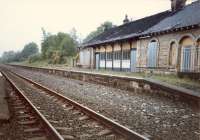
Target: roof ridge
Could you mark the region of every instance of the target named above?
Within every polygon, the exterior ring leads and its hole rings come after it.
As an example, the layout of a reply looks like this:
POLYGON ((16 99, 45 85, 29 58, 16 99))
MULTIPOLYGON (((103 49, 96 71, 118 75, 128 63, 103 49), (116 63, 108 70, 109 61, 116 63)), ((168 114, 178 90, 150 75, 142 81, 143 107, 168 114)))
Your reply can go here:
POLYGON ((156 32, 168 29, 169 30, 168 28, 177 28, 190 25, 194 25, 198 22, 200 22, 200 18, 192 18, 189 22, 185 16, 186 15, 187 17, 191 15, 195 9, 195 15, 197 15, 200 11, 198 10, 197 10, 200 6, 199 4, 200 0, 197 0, 187 5, 183 8, 179 10, 175 11, 168 10, 160 12, 159 13, 144 17, 128 23, 117 26, 106 31, 102 33, 88 41, 83 43, 82 45, 85 46, 91 46, 97 44, 102 44, 108 42, 113 42, 115 41, 127 39, 133 37, 137 37, 138 35, 142 35, 142 33, 156 32), (178 25, 177 23, 178 21, 182 22, 178 25), (177 16, 178 20, 175 20, 177 16), (169 21, 167 22, 164 21, 169 21))

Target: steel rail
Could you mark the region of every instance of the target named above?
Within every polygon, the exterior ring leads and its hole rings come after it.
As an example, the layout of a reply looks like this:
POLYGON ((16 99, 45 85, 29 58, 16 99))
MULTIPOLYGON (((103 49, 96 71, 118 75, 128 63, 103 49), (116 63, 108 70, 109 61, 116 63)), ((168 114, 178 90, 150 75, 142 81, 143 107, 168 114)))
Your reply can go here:
POLYGON ((28 102, 28 104, 32 109, 32 110, 37 116, 41 122, 43 127, 44 127, 47 134, 50 138, 52 140, 64 140, 62 136, 59 133, 49 122, 40 112, 31 102, 23 93, 11 79, 4 71, 1 71, 2 74, 11 85, 14 89, 15 90, 16 90, 19 95, 20 96, 24 99, 27 104, 28 102))
POLYGON ((10 71, 10 72, 19 77, 34 85, 39 88, 60 99, 64 102, 66 102, 70 104, 76 108, 80 110, 93 119, 99 122, 106 127, 110 129, 114 132, 121 135, 122 136, 126 139, 129 140, 149 140, 149 139, 142 135, 137 133, 137 132, 131 130, 108 118, 102 115, 79 103, 73 100, 68 98, 53 90, 36 82, 32 81, 32 80, 21 75, 13 72, 14 71, 10 71))

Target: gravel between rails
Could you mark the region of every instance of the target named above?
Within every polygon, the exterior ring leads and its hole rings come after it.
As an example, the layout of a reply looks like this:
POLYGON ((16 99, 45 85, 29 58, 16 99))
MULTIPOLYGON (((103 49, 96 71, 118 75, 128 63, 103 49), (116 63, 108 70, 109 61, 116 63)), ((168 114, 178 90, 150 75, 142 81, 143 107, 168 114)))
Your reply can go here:
POLYGON ((53 97, 48 95, 47 94, 46 92, 42 90, 37 88, 31 84, 13 75, 12 74, 12 79, 17 85, 24 93, 29 99, 38 109, 52 124, 61 134, 64 138, 72 140, 123 140, 122 137, 109 132, 110 131, 96 122, 92 120, 88 119, 84 120, 80 120, 86 115, 79 111, 70 107, 71 106, 63 106, 66 104, 64 104, 53 97), (111 133, 109 134, 103 134, 107 132, 111 133))
POLYGON ((18 68, 10 67, 13 71, 18 73, 59 92, 66 96, 75 100, 87 106, 96 111, 97 111, 121 124, 126 126, 131 129, 154 140, 200 140, 200 113, 194 110, 187 104, 167 97, 159 96, 155 94, 145 93, 139 93, 126 91, 104 86, 84 82, 76 80, 69 79, 58 76, 46 74, 40 72, 32 71, 27 70, 18 68))

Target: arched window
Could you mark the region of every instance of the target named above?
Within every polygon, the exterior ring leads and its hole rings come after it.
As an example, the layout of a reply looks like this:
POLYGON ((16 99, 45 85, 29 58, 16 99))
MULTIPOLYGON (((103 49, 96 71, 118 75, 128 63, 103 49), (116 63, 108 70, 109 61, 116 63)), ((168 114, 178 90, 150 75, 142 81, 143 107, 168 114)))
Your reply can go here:
POLYGON ((157 61, 158 53, 158 42, 155 40, 154 40, 150 42, 148 46, 147 55, 147 66, 151 68, 153 68, 157 67, 157 65, 158 59, 157 61))
POLYGON ((177 60, 177 44, 173 41, 172 43, 171 41, 169 52, 169 66, 175 68, 177 60))
POLYGON ((194 50, 196 50, 194 46, 194 42, 192 38, 189 36, 185 36, 187 37, 183 37, 180 42, 181 48, 181 71, 184 72, 190 72, 194 71, 195 55, 196 51, 194 50))

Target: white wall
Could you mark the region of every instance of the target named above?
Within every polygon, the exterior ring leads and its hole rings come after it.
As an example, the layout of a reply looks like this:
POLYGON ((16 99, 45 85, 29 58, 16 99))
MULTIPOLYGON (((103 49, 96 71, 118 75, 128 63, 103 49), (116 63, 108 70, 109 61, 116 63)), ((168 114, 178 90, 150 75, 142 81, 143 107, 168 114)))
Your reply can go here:
POLYGON ((120 60, 114 60, 114 62, 113 67, 116 68, 120 68, 120 60))
POLYGON ((106 63, 106 68, 112 68, 112 60, 107 60, 106 63))
POLYGON ((105 60, 100 60, 100 68, 105 68, 105 60))
POLYGON ((89 67, 93 65, 93 58, 94 60, 93 55, 93 50, 91 47, 90 49, 86 48, 87 49, 83 49, 79 52, 80 58, 80 65, 84 67, 89 67))
POLYGON ((130 68, 130 60, 122 60, 122 68, 130 68))

